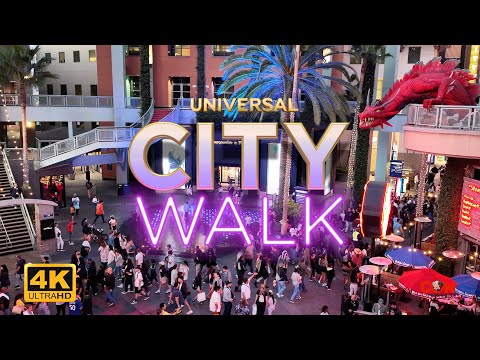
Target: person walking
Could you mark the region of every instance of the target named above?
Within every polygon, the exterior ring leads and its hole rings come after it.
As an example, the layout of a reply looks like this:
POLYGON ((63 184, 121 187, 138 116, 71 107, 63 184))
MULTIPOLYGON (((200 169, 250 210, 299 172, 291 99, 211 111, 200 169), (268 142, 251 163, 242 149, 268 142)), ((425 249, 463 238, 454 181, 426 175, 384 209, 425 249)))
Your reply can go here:
POLYGON ((291 276, 292 285, 294 286, 294 289, 289 302, 293 304, 295 299, 299 300, 300 299, 301 299, 299 288, 299 286, 302 280, 301 276, 299 273, 299 267, 295 266, 294 270, 291 276))
POLYGON ((213 292, 210 298, 210 304, 209 308, 213 315, 219 315, 221 310, 221 301, 220 286, 215 286, 213 290, 213 292))
POLYGON ((89 181, 91 180, 87 180, 86 185, 85 185, 87 190, 87 194, 89 199, 91 198, 91 191, 93 187, 93 184, 89 181))
POLYGON ((77 215, 79 214, 80 204, 80 200, 77 194, 75 193, 74 192, 72 199, 72 204, 75 210, 75 214, 77 215))
POLYGON ((267 302, 267 296, 266 285, 262 284, 258 290, 257 290, 255 298, 254 303, 256 306, 256 315, 259 316, 263 316, 265 313, 267 302))
POLYGON ((253 266, 253 256, 254 258, 253 250, 253 246, 254 245, 250 244, 245 248, 245 264, 248 265, 249 269, 248 275, 251 275, 253 272, 254 271, 253 266))
POLYGON ((326 284, 327 290, 331 290, 331 284, 335 276, 334 263, 332 262, 327 265, 326 271, 327 285, 326 284))
POLYGON ((54 225, 54 232, 56 241, 57 251, 57 252, 61 252, 65 251, 63 247, 64 247, 64 242, 62 236, 61 231, 59 228, 58 222, 57 224, 56 222, 54 225))
POLYGON ((276 305, 276 301, 272 290, 270 290, 268 291, 267 300, 267 315, 272 315, 274 310, 275 310, 276 305))
POLYGON ((286 281, 288 281, 287 275, 284 267, 279 267, 278 270, 276 277, 277 287, 277 297, 281 298, 281 297, 285 296, 283 294, 286 288, 286 281))
POLYGON ((141 266, 137 266, 135 269, 134 275, 134 279, 135 291, 134 300, 130 303, 133 305, 138 303, 138 300, 137 302, 139 296, 144 296, 144 300, 148 300, 149 298, 149 292, 147 292, 144 288, 143 274, 142 274, 141 270, 141 266))
POLYGON ((115 279, 112 268, 106 268, 105 273, 104 288, 107 295, 107 299, 106 301, 109 307, 111 307, 115 305, 114 299, 115 279))
POLYGON ((121 294, 127 294, 127 292, 134 292, 133 276, 134 270, 133 262, 132 262, 131 258, 128 258, 124 263, 123 267, 124 279, 124 290, 121 294))
POLYGON ((117 221, 114 216, 115 215, 110 215, 110 218, 108 222, 110 227, 111 232, 112 231, 116 231, 117 229, 117 221))
POLYGON ((224 309, 223 315, 231 315, 232 305, 233 307, 234 294, 231 289, 232 283, 232 282, 227 280, 223 289, 223 294, 222 298, 224 309))
POLYGON ((101 217, 103 222, 103 223, 107 223, 106 222, 104 218, 104 207, 103 200, 100 200, 98 204, 97 202, 96 209, 96 216, 93 222, 93 224, 95 224, 98 218, 101 217))
POLYGON ((239 291, 239 286, 241 286, 241 281, 243 280, 246 269, 243 252, 242 252, 241 256, 237 259, 236 265, 236 269, 238 281, 234 291, 237 292, 239 291))
POLYGON ((91 290, 94 296, 96 296, 98 292, 97 283, 97 274, 96 263, 90 257, 87 261, 88 265, 87 278, 86 290, 91 290))
POLYGON ((26 265, 26 260, 21 257, 21 255, 16 255, 16 269, 15 274, 16 280, 16 284, 14 288, 15 290, 19 290, 23 281, 24 269, 25 263, 26 265))
POLYGON ((72 239, 74 228, 75 223, 72 217, 67 225, 67 231, 69 238, 69 245, 74 245, 74 243, 72 239))
POLYGON ((69 212, 70 212, 70 216, 71 220, 73 220, 76 212, 76 210, 72 202, 70 205, 69 212))

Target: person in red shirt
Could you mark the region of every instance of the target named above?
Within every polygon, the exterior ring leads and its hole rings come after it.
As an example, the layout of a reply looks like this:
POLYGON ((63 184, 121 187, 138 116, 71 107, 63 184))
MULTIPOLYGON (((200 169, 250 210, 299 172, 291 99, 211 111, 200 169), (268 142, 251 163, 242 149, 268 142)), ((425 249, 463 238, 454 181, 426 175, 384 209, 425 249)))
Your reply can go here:
POLYGON ((72 238, 73 233, 74 225, 75 224, 73 218, 72 218, 67 225, 67 231, 69 238, 69 245, 74 245, 74 241, 73 243, 72 238))
POLYGON ((96 221, 100 216, 102 219, 103 223, 107 223, 106 222, 104 218, 104 209, 103 200, 101 200, 97 203, 96 208, 96 216, 93 223, 94 225, 96 221))

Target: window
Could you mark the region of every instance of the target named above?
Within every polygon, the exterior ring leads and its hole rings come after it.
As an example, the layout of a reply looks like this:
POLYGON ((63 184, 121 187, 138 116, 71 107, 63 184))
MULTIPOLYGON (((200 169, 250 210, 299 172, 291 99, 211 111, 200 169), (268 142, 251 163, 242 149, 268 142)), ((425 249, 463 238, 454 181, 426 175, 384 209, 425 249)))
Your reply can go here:
POLYGON ((383 82, 383 78, 378 78, 377 83, 376 96, 376 100, 378 100, 382 99, 383 82))
POLYGON ((45 58, 45 62, 48 64, 50 64, 52 59, 51 57, 51 53, 45 53, 44 58, 45 58))
POLYGON ((61 95, 67 95, 67 85, 65 84, 61 84, 60 87, 60 91, 61 95))
POLYGON ((231 87, 221 94, 218 94, 218 90, 220 86, 221 86, 223 82, 222 78, 218 77, 217 77, 212 78, 212 79, 214 91, 214 97, 217 98, 230 98, 232 95, 234 91, 234 89, 235 88, 231 87))
POLYGON ((140 45, 128 45, 128 49, 127 54, 130 55, 139 55, 140 49, 140 45))
POLYGON ((96 62, 96 51, 95 49, 93 50, 89 50, 89 62, 96 62))
POLYGON ((47 84, 47 95, 53 95, 53 84, 47 84))
POLYGON ((420 61, 421 47, 417 46, 418 47, 409 47, 408 56, 408 63, 411 64, 418 63, 416 62, 420 61))
POLYGON ((97 87, 97 85, 90 85, 90 88, 91 96, 98 96, 97 87))
POLYGON ((65 63, 65 52, 59 52, 59 63, 65 63))
MULTIPOLYGON (((361 64, 361 59, 362 58, 351 55, 350 56, 350 64, 361 64)), ((360 49, 361 45, 351 45, 351 51, 355 53, 360 54, 360 49)))
POLYGON ((212 48, 213 56, 229 56, 235 53, 234 52, 230 50, 231 46, 232 45, 213 45, 212 48))
POLYGON ((172 100, 173 106, 176 106, 180 98, 190 98, 190 78, 188 77, 173 77, 172 80, 172 100))
POLYGON ((190 56, 190 45, 169 45, 168 55, 171 56, 190 56))
POLYGON ((129 97, 139 97, 141 96, 140 91, 140 81, 139 76, 130 76, 128 77, 127 88, 127 93, 129 97))
POLYGON ((75 95, 78 96, 82 95, 82 85, 76 84, 75 87, 75 95))
POLYGON ((74 62, 80 62, 80 51, 73 51, 73 56, 74 62))

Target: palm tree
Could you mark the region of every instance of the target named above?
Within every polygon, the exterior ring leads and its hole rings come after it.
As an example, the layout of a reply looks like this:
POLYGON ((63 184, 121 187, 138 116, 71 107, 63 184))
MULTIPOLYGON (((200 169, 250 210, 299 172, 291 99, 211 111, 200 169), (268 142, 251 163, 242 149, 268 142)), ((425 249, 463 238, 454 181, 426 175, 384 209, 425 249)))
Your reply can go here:
MULTIPOLYGON (((224 70, 223 83, 217 92, 221 93, 234 86, 240 85, 233 93, 232 98, 257 98, 262 97, 275 99, 281 99, 285 102, 293 96, 298 104, 298 91, 294 91, 295 63, 298 47, 291 45, 241 45, 234 46, 234 50, 244 50, 243 52, 232 55, 225 60, 220 68, 224 70)), ((336 121, 338 116, 342 121, 347 121, 350 110, 345 98, 330 87, 329 81, 337 82, 359 98, 359 91, 348 82, 339 77, 321 74, 323 70, 336 69, 349 78, 347 67, 356 72, 352 67, 341 62, 326 62, 324 54, 331 55, 336 51, 332 46, 324 45, 313 45, 298 57, 298 76, 297 85, 298 89, 305 93, 312 103, 315 124, 320 125, 322 111, 326 113, 331 121, 336 121)), ((288 199, 291 161, 291 141, 284 130, 281 136, 281 174, 285 174, 280 178, 279 199, 288 199)), ((287 122, 291 121, 291 112, 282 113, 281 121, 287 122)), ((237 116, 238 112, 235 108, 230 112, 226 112, 225 115, 233 118, 237 116)), ((286 228, 282 228, 283 235, 286 228)))
MULTIPOLYGON (((205 98, 206 81, 205 78, 205 45, 197 45, 197 62, 196 66, 197 76, 197 98, 205 98)), ((214 97, 214 94, 212 94, 212 97, 214 97)))
POLYGON ((39 45, 32 49, 27 45, 12 45, 4 48, 0 52, 0 84, 5 85, 11 81, 15 81, 19 93, 22 118, 22 143, 23 151, 22 155, 23 173, 23 186, 29 187, 29 174, 28 151, 27 133, 26 96, 27 90, 33 86, 40 86, 48 79, 54 79, 59 78, 45 69, 49 64, 51 60, 44 57, 40 59, 35 59, 40 49, 39 45))
POLYGON ((140 45, 140 79, 141 101, 141 115, 143 116, 148 110, 151 104, 151 88, 150 84, 151 80, 150 74, 149 51, 149 45, 140 45))
POLYGON ((359 129, 358 114, 364 110, 367 104, 372 102, 374 96, 375 76, 376 67, 379 60, 382 60, 390 54, 383 54, 384 45, 362 45, 356 46, 354 45, 349 53, 353 56, 361 58, 362 63, 361 68, 359 87, 362 95, 362 100, 358 107, 357 107, 353 126, 350 156, 349 161, 347 188, 348 193, 347 198, 350 198, 350 194, 353 185, 353 203, 354 207, 358 206, 362 198, 364 187, 368 179, 368 154, 370 143, 370 129, 359 129))

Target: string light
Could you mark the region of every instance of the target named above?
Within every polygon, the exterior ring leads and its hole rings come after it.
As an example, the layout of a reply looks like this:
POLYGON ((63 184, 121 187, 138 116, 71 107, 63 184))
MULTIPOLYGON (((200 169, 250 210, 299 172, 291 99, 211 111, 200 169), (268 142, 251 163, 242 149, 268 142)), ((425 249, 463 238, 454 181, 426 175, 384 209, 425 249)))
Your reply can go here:
POLYGON ((443 260, 440 256, 438 259, 438 261, 442 261, 443 260))
POLYGON ((355 108, 355 112, 353 125, 351 137, 351 143, 349 161, 348 159, 347 188, 349 189, 353 188, 354 178, 354 169, 356 153, 358 134, 358 128, 360 104, 357 103, 357 107, 355 108))

